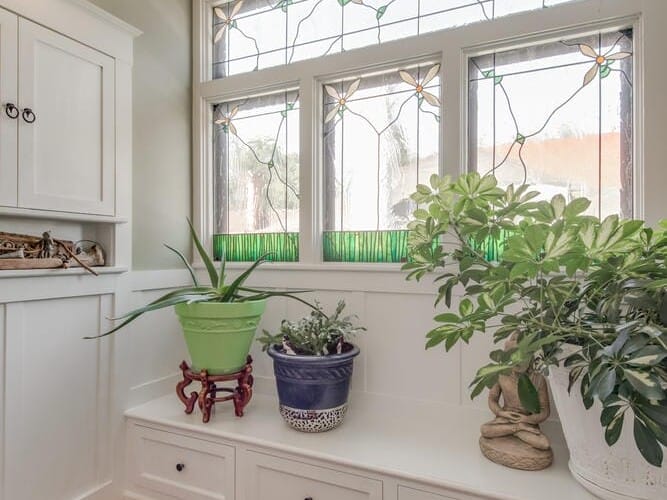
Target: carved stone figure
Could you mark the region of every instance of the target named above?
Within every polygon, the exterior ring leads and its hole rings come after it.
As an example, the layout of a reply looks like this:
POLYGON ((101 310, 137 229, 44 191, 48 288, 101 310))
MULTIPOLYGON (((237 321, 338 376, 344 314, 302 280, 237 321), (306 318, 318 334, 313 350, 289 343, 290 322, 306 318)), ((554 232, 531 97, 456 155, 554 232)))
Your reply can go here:
MULTIPOLYGON (((541 409, 538 414, 531 414, 524 409, 518 394, 518 380, 522 370, 516 368, 508 375, 501 375, 497 383, 490 390, 488 400, 489 407, 496 416, 493 420, 481 426, 480 448, 483 454, 492 461, 513 468, 528 470, 540 470, 552 464, 553 456, 548 438, 540 431, 539 424, 547 419, 550 413, 549 395, 546 381, 540 373, 531 373, 530 378, 537 390, 541 409)), ((506 350, 516 346, 516 341, 513 336, 505 345, 506 350)))

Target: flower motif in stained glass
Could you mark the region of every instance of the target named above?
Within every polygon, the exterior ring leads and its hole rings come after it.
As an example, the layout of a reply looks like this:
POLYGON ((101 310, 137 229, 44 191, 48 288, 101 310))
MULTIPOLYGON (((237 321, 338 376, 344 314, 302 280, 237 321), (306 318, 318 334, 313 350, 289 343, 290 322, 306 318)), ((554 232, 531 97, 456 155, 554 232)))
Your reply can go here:
POLYGON ((215 15, 223 21, 223 23, 219 30, 215 34, 214 39, 214 43, 216 43, 222 39, 226 32, 229 27, 234 25, 234 18, 239 12, 242 7, 244 0, 239 0, 234 6, 229 16, 226 15, 223 8, 217 6, 214 10, 215 15))
POLYGON ((404 70, 400 70, 399 74, 402 80, 411 86, 414 87, 417 95, 433 106, 439 107, 440 103, 439 99, 431 93, 425 90, 425 88, 438 74, 440 70, 440 64, 437 64, 431 67, 421 82, 417 81, 410 73, 404 70))
POLYGON ((325 85, 325 90, 335 101, 335 105, 327 115, 324 121, 326 123, 332 120, 338 113, 342 114, 346 108, 347 102, 350 98, 357 90, 361 82, 360 78, 351 83, 346 92, 340 94, 333 86, 325 85))
POLYGON ((621 51, 611 54, 599 55, 590 45, 584 44, 579 44, 579 50, 584 55, 595 60, 594 64, 590 68, 586 73, 584 77, 582 86, 585 86, 593 80, 599 71, 601 79, 602 78, 606 77, 610 71, 609 66, 610 62, 630 57, 633 53, 621 51))
POLYGON ((236 106, 228 113, 224 114, 214 121, 215 125, 216 124, 222 125, 223 131, 226 133, 230 132, 235 135, 237 135, 237 130, 235 126, 231 121, 238 112, 239 108, 240 107, 236 106))

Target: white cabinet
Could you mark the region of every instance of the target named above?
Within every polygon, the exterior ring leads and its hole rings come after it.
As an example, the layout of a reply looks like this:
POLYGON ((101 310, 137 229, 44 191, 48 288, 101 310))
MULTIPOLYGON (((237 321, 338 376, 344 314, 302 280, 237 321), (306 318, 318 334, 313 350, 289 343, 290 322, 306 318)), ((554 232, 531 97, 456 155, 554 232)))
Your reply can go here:
POLYGON ((62 211, 114 215, 114 62, 111 57, 27 20, 19 19, 19 100, 22 111, 19 121, 18 207, 62 211))
POLYGON ((25 209, 113 216, 116 208, 115 165, 115 59, 82 43, 0 8, 0 97, 3 110, 0 122, 0 206, 25 209))
POLYGON ((383 500, 382 482, 374 479, 273 456, 248 450, 242 469, 244 494, 237 500, 383 500))
POLYGON ((153 499, 212 500, 234 500, 235 480, 235 448, 223 444, 154 429, 138 425, 132 425, 128 430, 128 474, 134 486, 139 488, 153 499))
POLYGON ((0 205, 17 206, 17 133, 18 129, 17 74, 17 36, 18 20, 17 16, 0 8, 0 146, 0 205))

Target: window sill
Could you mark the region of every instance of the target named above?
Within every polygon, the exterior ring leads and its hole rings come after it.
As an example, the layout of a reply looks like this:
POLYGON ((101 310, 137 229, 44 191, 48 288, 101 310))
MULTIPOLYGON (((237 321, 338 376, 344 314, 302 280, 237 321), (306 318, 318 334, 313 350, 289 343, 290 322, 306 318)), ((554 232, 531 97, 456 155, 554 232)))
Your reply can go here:
MULTIPOLYGON (((326 290, 344 292, 361 292, 419 294, 436 295, 438 286, 427 276, 419 282, 406 280, 407 272, 401 271, 401 264, 331 263, 310 264, 304 263, 266 263, 259 267, 248 280, 249 285, 258 287, 284 289, 326 290)), ((227 264, 227 270, 234 274, 248 268, 251 263, 233 262, 227 264)), ((206 275, 203 263, 198 262, 192 266, 202 275, 206 275)))

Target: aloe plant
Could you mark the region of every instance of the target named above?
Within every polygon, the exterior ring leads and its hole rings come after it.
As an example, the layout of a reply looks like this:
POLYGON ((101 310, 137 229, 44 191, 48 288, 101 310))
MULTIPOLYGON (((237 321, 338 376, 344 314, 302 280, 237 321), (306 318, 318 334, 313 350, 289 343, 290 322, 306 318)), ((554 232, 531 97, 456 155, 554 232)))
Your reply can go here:
POLYGON ((206 302, 221 303, 242 302, 260 300, 276 296, 290 297, 316 310, 313 305, 295 295, 307 290, 295 291, 263 290, 246 286, 245 282, 250 276, 262 263, 267 262, 267 253, 255 261, 234 280, 228 283, 226 272, 226 262, 224 254, 217 270, 213 260, 202 244, 190 220, 188 219, 189 230, 195 247, 207 271, 210 283, 206 285, 201 285, 193 268, 182 252, 166 244, 164 245, 179 257, 191 276, 192 286, 174 290, 166 294, 144 306, 112 319, 122 322, 110 330, 97 336, 84 337, 88 340, 107 336, 121 329, 145 313, 173 306, 180 303, 195 303, 206 302))
MULTIPOLYGON (((468 173, 455 180, 433 175, 429 185, 419 185, 411 198, 419 205, 410 224, 408 241, 412 261, 404 265, 409 277, 419 279, 433 271, 440 285, 436 305, 443 301, 449 310, 434 317, 438 325, 427 334, 427 349, 443 343, 447 351, 460 342, 466 343, 475 335, 490 333, 497 344, 516 332, 518 339, 516 348, 490 352, 491 363, 480 368, 471 385, 473 397, 495 384, 499 376, 521 365, 547 374, 550 366, 564 364, 570 368, 570 389, 580 379, 581 397, 587 409, 597 400, 602 404, 600 419, 608 446, 617 442, 627 413, 633 415, 633 433, 638 450, 648 462, 659 467, 664 459, 661 444, 667 447, 667 221, 654 230, 640 220, 622 220, 615 214, 602 220, 584 214, 591 202, 583 197, 567 202, 561 194, 548 201, 535 201, 539 194, 525 185, 500 188, 494 176, 468 173), (465 293, 456 310, 451 310, 453 289, 461 288, 465 293), (564 343, 577 345, 575 353, 564 353, 564 343), (501 253, 489 258, 500 247, 501 253)), ((530 412, 540 411, 537 393, 528 375, 518 387, 523 406, 530 412)))

